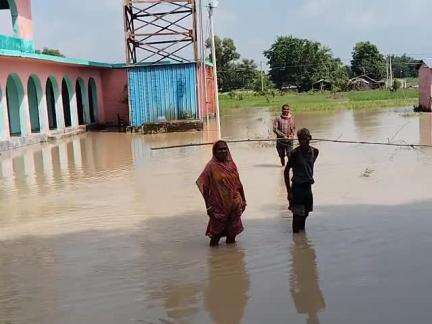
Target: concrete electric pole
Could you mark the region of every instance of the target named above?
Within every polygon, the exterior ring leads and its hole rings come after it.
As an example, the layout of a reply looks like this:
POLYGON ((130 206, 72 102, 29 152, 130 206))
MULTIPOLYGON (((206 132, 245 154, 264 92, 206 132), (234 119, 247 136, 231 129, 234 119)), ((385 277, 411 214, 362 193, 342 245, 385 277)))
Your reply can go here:
POLYGON ((218 0, 210 0, 208 6, 209 10, 210 32, 211 45, 212 59, 213 68, 214 86, 215 95, 216 113, 216 120, 217 126, 218 138, 221 139, 221 124, 220 115, 219 94, 218 81, 217 66, 216 51, 215 44, 214 21, 214 12, 218 5, 218 0))

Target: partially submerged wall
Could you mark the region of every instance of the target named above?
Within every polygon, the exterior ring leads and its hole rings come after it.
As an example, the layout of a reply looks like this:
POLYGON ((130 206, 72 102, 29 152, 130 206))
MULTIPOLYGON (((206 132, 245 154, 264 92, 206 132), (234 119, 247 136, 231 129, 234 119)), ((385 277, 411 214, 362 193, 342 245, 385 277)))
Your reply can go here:
POLYGON ((126 69, 104 69, 101 73, 102 86, 103 90, 104 112, 104 123, 112 125, 117 125, 118 121, 118 118, 122 119, 125 123, 129 124, 128 88, 127 71, 126 69))
POLYGON ((428 111, 428 112, 432 111, 432 70, 424 64, 419 68, 419 106, 422 111, 428 111))

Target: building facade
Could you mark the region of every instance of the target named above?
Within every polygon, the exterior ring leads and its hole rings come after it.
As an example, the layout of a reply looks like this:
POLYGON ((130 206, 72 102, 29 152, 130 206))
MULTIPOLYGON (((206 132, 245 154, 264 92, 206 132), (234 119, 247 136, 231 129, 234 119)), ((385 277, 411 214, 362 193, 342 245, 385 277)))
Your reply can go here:
POLYGON ((137 126, 163 119, 201 119, 214 114, 214 98, 212 70, 207 66, 206 81, 199 83, 197 77, 202 65, 198 63, 174 64, 169 63, 157 66, 128 66, 124 64, 110 64, 43 54, 35 50, 31 9, 31 0, 0 0, 0 10, 8 10, 12 18, 13 36, 0 35, 0 151, 40 142, 52 137, 60 137, 85 131, 88 125, 96 124, 115 125, 120 121, 137 126))
POLYGON ((33 30, 30 0, 0 0, 0 10, 7 10, 11 13, 14 36, 0 35, 0 150, 8 149, 45 140, 51 136, 59 136, 76 133, 85 130, 87 125, 99 123, 105 124, 116 123, 119 118, 128 121, 127 86, 127 72, 121 66, 40 54, 35 49, 33 38, 33 30))

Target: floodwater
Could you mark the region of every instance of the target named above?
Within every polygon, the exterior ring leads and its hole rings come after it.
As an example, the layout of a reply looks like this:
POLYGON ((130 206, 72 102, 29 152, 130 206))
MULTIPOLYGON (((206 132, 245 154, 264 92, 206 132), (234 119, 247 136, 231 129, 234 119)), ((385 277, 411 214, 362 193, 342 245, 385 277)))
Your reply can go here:
MULTIPOLYGON (((308 222, 307 234, 293 236, 281 168, 272 144, 231 144, 232 155, 238 164, 249 204, 244 219, 246 230, 240 237, 237 246, 210 249, 204 234, 206 219, 204 205, 194 182, 210 157, 210 147, 196 147, 152 152, 149 147, 213 141, 216 133, 211 130, 206 132, 147 136, 106 133, 89 133, 61 141, 4 153, 0 157, 0 323, 329 323, 424 323, 430 320, 432 225, 432 149, 418 149, 324 143, 315 144, 321 151, 316 172, 316 210, 308 222)), ((381 141, 432 144, 432 117, 427 114, 410 114, 406 109, 362 112, 343 111, 296 115, 298 127, 309 127, 316 138, 381 141)), ((224 138, 268 137, 273 112, 262 109, 229 110, 222 120, 224 138)))

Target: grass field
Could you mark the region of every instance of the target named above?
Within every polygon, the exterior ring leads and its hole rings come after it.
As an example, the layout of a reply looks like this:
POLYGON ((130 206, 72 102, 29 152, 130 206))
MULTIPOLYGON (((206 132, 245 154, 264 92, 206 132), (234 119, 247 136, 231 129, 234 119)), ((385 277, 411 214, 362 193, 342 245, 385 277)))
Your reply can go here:
POLYGON ((229 94, 220 94, 220 100, 221 108, 236 108, 261 107, 280 108, 283 104, 288 103, 297 111, 331 110, 334 109, 362 109, 402 107, 413 106, 418 103, 418 89, 402 89, 395 92, 387 90, 355 91, 338 93, 288 93, 283 95, 269 96, 265 96, 248 93, 238 93, 234 96, 229 94))

